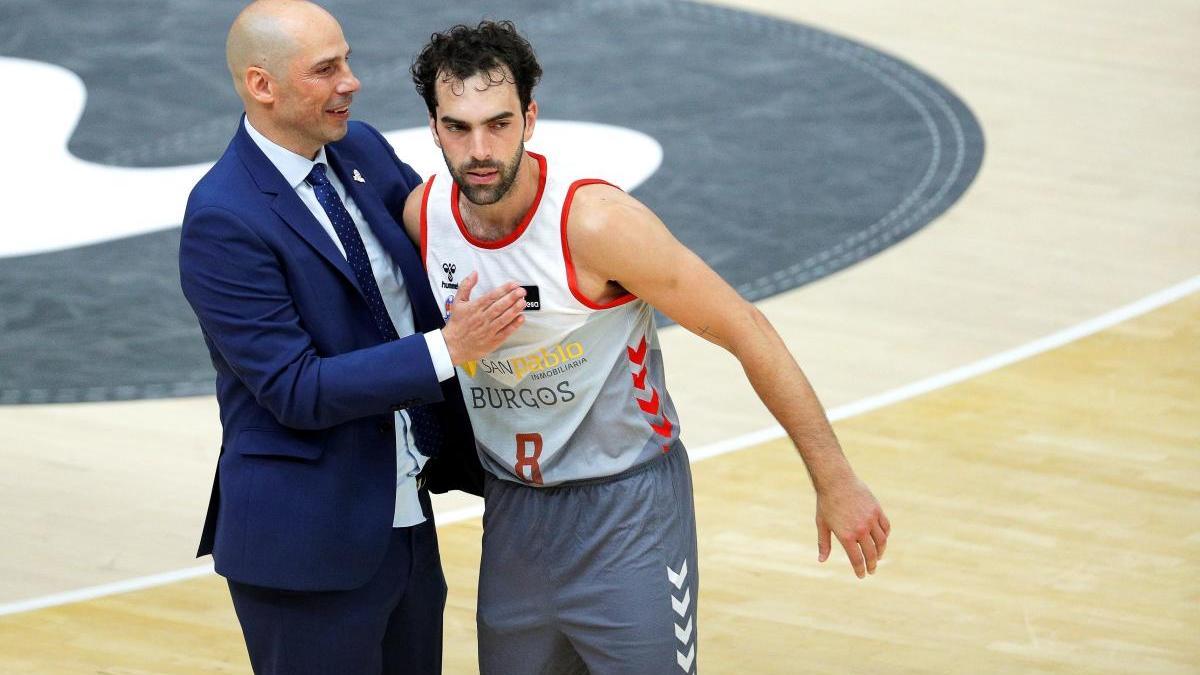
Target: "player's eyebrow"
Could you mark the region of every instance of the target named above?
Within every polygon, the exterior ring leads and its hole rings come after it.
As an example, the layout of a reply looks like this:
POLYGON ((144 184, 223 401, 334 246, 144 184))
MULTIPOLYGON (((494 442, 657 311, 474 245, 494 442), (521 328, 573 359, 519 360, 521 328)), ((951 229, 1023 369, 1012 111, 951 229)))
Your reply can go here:
MULTIPOLYGON (((504 111, 506 112, 499 113, 483 121, 484 125, 505 119, 510 119, 516 115, 510 111, 504 111)), ((466 122, 448 115, 443 115, 440 119, 441 122, 445 124, 458 124, 464 126, 471 126, 466 122)))

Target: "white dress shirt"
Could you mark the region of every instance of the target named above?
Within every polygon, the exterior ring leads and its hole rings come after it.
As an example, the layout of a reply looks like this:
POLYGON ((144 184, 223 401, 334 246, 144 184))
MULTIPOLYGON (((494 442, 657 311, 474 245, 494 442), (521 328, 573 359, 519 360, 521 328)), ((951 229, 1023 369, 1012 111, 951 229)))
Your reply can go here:
MULTIPOLYGON (((314 189, 305 180, 315 164, 323 164, 327 167, 326 175, 346 209, 360 234, 385 306, 399 336, 403 337, 416 332, 410 302, 401 271, 373 233, 359 209, 327 162, 325 148, 321 148, 316 158, 311 160, 295 153, 269 140, 251 125, 247 117, 244 127, 252 139, 295 191, 344 256, 345 250, 327 214, 317 199, 314 189)), ((396 494, 393 527, 405 527, 420 524, 425 520, 418 497, 416 478, 427 459, 417 451, 411 428, 411 420, 405 411, 397 411, 395 415, 397 459, 396 494)), ((441 331, 436 330, 424 334, 438 379, 443 382, 453 376, 455 371, 441 331)))

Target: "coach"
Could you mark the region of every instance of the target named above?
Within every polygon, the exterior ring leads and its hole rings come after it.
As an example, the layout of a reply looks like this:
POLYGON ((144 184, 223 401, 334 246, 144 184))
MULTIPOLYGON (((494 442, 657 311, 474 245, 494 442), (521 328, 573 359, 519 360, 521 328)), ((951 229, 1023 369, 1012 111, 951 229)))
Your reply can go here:
POLYGON ((217 572, 226 577, 255 672, 440 673, 442 612, 446 595, 427 490, 481 492, 481 476, 452 365, 486 355, 521 323, 522 290, 513 283, 471 300, 472 276, 462 282, 452 319, 444 326, 413 246, 398 225, 407 194, 422 181, 373 128, 347 119, 359 83, 348 64, 350 51, 337 21, 322 8, 302 0, 259 0, 242 11, 229 30, 227 62, 246 111, 225 154, 193 190, 186 207, 180 250, 181 286, 198 319, 213 361, 222 428, 222 448, 199 554, 213 553, 217 572))

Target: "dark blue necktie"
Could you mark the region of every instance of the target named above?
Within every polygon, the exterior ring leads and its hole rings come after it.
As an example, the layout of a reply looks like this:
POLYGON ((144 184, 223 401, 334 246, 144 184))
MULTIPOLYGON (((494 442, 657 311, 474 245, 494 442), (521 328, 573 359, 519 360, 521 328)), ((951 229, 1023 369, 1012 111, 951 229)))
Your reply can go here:
POLYGON ((366 300, 373 319, 383 338, 388 341, 398 339, 398 334, 387 312, 370 264, 369 258, 360 235, 351 217, 325 173, 325 166, 319 163, 314 165, 306 179, 313 188, 318 201, 328 216, 338 237, 342 244, 348 263, 353 271, 366 300))
MULTIPOLYGON (((314 165, 306 179, 313 189, 318 201, 329 218, 346 254, 347 260, 364 295, 373 319, 385 341, 397 340, 399 336, 387 312, 364 245, 357 228, 326 174, 324 165, 319 163, 314 165)), ((424 455, 440 446, 440 429, 424 406, 416 406, 406 410, 412 422, 412 432, 418 448, 424 455)))

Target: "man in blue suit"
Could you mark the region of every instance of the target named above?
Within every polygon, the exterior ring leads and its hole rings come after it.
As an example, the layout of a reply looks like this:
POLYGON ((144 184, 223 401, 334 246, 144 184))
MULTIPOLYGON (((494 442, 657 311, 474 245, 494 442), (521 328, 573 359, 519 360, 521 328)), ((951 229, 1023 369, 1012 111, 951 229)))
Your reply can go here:
POLYGON ((514 283, 472 300, 473 276, 460 281, 453 319, 444 325, 416 253, 400 226, 406 195, 422 181, 373 127, 347 120, 358 82, 348 65, 349 49, 335 18, 306 0, 258 0, 242 11, 231 28, 226 48, 230 69, 246 112, 227 151, 194 189, 186 206, 180 250, 181 287, 197 316, 214 364, 224 438, 199 555, 212 552, 217 572, 226 577, 254 668, 259 673, 437 673, 441 666, 441 621, 446 596, 428 492, 455 489, 481 493, 482 479, 453 367, 490 352, 520 325, 524 291, 514 283))

